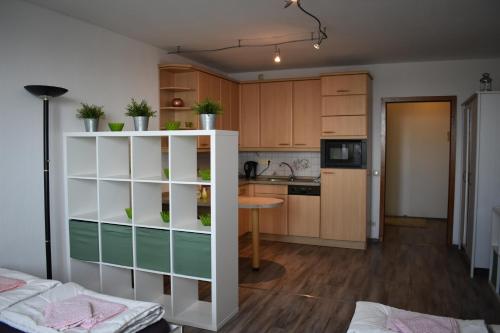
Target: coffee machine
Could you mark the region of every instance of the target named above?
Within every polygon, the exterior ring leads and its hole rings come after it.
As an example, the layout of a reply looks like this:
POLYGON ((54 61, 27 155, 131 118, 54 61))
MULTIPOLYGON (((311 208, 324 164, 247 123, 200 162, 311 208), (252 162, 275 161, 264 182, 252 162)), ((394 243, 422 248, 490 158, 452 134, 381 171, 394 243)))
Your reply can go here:
POLYGON ((248 161, 244 163, 244 170, 246 179, 255 179, 257 176, 257 167, 258 163, 254 161, 248 161))

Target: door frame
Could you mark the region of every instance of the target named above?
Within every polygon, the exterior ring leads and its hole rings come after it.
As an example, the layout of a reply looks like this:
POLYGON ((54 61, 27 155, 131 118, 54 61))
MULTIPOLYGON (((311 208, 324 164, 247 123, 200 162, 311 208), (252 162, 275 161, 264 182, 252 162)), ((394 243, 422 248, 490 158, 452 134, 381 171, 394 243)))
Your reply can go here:
POLYGON ((456 155, 456 116, 457 96, 420 96, 418 97, 398 97, 382 98, 381 119, 381 168, 380 193, 379 240, 383 241, 385 217, 386 165, 386 147, 387 125, 387 104, 391 103, 432 102, 450 102, 450 136, 449 141, 450 145, 449 154, 449 170, 448 189, 446 241, 447 245, 451 246, 452 242, 454 208, 456 155))

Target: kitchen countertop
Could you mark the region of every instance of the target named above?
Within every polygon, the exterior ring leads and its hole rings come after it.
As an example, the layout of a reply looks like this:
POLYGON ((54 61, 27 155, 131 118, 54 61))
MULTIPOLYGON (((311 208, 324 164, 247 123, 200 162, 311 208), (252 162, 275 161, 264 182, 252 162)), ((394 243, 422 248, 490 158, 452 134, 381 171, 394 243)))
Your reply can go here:
POLYGON ((239 185, 253 184, 274 185, 295 185, 316 186, 320 186, 320 182, 314 182, 315 177, 296 177, 296 181, 288 181, 288 177, 272 176, 262 176, 255 179, 247 179, 244 177, 239 177, 239 185))

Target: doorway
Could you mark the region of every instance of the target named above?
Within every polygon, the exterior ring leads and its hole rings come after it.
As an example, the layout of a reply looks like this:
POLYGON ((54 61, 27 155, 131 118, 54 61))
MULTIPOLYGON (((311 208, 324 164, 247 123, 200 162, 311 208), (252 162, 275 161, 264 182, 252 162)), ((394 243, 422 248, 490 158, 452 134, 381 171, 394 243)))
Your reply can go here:
POLYGON ((385 225, 389 223, 401 226, 437 228, 443 244, 451 245, 452 237, 454 198, 456 118, 456 96, 451 96, 426 97, 384 98, 382 102, 381 155, 380 229, 379 238, 383 241, 385 225))

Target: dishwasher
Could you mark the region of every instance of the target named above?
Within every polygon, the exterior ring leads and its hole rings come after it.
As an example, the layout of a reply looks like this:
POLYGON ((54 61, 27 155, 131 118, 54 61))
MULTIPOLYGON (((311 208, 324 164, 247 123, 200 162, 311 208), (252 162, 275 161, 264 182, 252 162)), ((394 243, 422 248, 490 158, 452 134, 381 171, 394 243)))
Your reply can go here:
POLYGON ((288 185, 288 229, 290 236, 311 237, 319 237, 320 231, 320 186, 306 185, 288 185))

